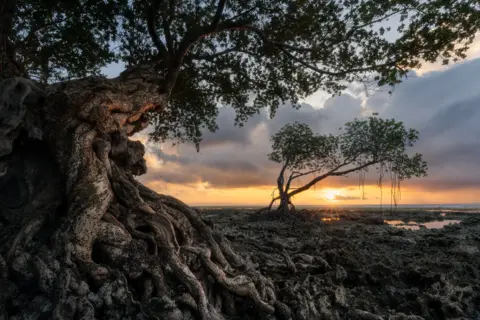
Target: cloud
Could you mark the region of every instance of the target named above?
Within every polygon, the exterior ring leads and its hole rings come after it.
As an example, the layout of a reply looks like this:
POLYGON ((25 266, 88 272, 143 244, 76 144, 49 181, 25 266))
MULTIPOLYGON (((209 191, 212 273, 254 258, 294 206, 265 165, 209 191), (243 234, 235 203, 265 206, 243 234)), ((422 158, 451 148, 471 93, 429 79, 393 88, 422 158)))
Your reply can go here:
POLYGON ((336 194, 338 195, 335 195, 333 200, 349 201, 354 200, 366 200, 367 198, 362 199, 361 197, 350 196, 346 196, 340 195, 336 194))
POLYGON ((480 144, 478 140, 480 133, 480 97, 477 84, 480 79, 480 58, 454 66, 442 72, 433 72, 421 77, 409 79, 397 87, 389 102, 385 103, 385 93, 373 99, 368 99, 366 103, 368 108, 378 111, 382 117, 393 118, 403 121, 409 127, 418 128, 420 139, 414 150, 423 154, 429 165, 428 177, 405 182, 406 185, 427 188, 431 190, 445 190, 474 187, 480 187, 480 144))
POLYGON ((166 164, 170 162, 183 164, 186 165, 190 163, 190 159, 180 156, 176 154, 165 153, 163 150, 157 147, 150 147, 149 149, 150 153, 157 157, 160 160, 164 160, 162 161, 166 164))
MULTIPOLYGON (((173 148, 168 144, 162 146, 149 144, 147 149, 150 155, 156 158, 161 165, 149 168, 148 174, 140 178, 143 182, 162 181, 174 184, 194 184, 206 181, 211 188, 228 188, 251 187, 274 185, 279 171, 279 165, 268 161, 267 154, 271 151, 269 138, 285 124, 297 121, 309 124, 314 131, 321 133, 335 133, 344 123, 364 114, 379 112, 381 117, 394 118, 420 131, 420 139, 413 151, 422 153, 429 164, 429 176, 421 179, 414 179, 403 184, 407 186, 432 190, 447 190, 463 188, 480 187, 480 145, 477 141, 480 136, 480 97, 478 86, 480 79, 480 59, 476 59, 449 68, 443 71, 432 72, 418 77, 411 77, 396 87, 392 95, 380 92, 363 100, 348 94, 327 99, 321 108, 315 108, 305 102, 298 111, 287 105, 281 107, 273 119, 269 119, 267 112, 263 111, 253 117, 242 127, 234 127, 235 111, 228 107, 220 107, 218 119, 219 130, 214 133, 206 132, 198 154, 192 145, 183 145, 173 148)), ((347 187, 358 184, 358 175, 354 174, 347 178, 330 179, 325 183, 333 187, 347 187)), ((374 170, 367 174, 366 184, 375 185, 378 177, 374 170)), ((358 200, 354 197, 350 200, 358 200)))
POLYGON ((270 136, 275 133, 285 124, 297 121, 309 124, 314 131, 325 133, 336 131, 345 122, 361 114, 360 100, 348 95, 329 99, 324 108, 318 109, 304 103, 299 111, 288 105, 280 107, 274 119, 269 119, 267 113, 263 111, 246 123, 245 127, 233 127, 235 115, 234 109, 226 107, 220 109, 218 120, 219 130, 213 134, 206 131, 198 153, 193 146, 183 145, 173 148, 168 143, 161 146, 149 144, 147 148, 150 155, 154 157, 164 165, 150 169, 147 175, 140 178, 141 182, 150 182, 160 180, 171 183, 189 183, 208 182, 210 186, 220 188, 234 188, 243 187, 266 186, 274 184, 278 175, 279 165, 269 161, 267 156, 271 151, 270 136))
POLYGON ((262 110, 262 112, 255 116, 245 123, 243 127, 235 126, 235 109, 228 107, 219 107, 219 113, 217 117, 217 122, 219 129, 215 132, 205 131, 203 134, 202 148, 213 146, 220 146, 226 144, 237 144, 240 146, 245 146, 251 143, 250 131, 257 127, 261 122, 266 120, 267 118, 266 112, 262 110))
MULTIPOLYGON (((475 59, 480 58, 480 32, 476 32, 475 38, 473 42, 469 47, 469 48, 466 53, 466 61, 475 59)), ((448 68, 448 66, 443 65, 441 60, 434 63, 423 63, 422 67, 418 71, 419 74, 423 74, 434 71, 439 71, 444 70, 448 68)), ((459 62, 462 63, 464 62, 459 62)))

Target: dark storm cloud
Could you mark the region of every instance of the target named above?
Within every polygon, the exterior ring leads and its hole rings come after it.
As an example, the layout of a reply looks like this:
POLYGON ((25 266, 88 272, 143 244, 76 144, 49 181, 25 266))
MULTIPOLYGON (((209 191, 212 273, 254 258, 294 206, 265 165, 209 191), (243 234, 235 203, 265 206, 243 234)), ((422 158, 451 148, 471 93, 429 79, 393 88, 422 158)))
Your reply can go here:
POLYGON ((480 159, 480 142, 467 143, 467 142, 458 141, 458 143, 449 145, 426 152, 429 159, 429 164, 431 168, 437 168, 443 170, 445 167, 450 168, 450 167, 462 169, 461 172, 468 172, 464 166, 469 165, 477 166, 480 159))
POLYGON ((300 109, 296 109, 288 105, 280 107, 276 112, 274 119, 269 119, 265 122, 268 129, 268 134, 272 135, 280 130, 280 128, 289 123, 297 122, 301 123, 305 123, 309 125, 314 131, 319 131, 321 123, 324 117, 323 113, 317 109, 314 108, 310 105, 306 104, 302 104, 300 109))
POLYGON ((418 129, 420 138, 414 150, 423 154, 429 165, 428 177, 405 182, 405 185, 422 186, 431 190, 446 190, 479 186, 480 176, 480 96, 478 92, 478 81, 480 81, 480 58, 453 67, 443 72, 434 72, 425 76, 411 79, 401 84, 392 95, 390 103, 385 103, 385 96, 367 100, 367 106, 373 110, 378 111, 382 117, 393 118, 404 121, 407 126, 418 129))
POLYGON ((205 165, 216 169, 223 170, 238 170, 244 172, 253 173, 257 173, 261 170, 254 163, 247 161, 232 161, 228 159, 214 159, 212 160, 207 160, 202 163, 205 165))
MULTIPOLYGON (((422 153, 429 164, 429 177, 411 180, 403 184, 436 190, 445 190, 480 186, 480 95, 477 90, 480 79, 480 58, 453 67, 445 71, 432 73, 419 77, 411 77, 397 87, 391 96, 384 91, 369 97, 365 102, 366 109, 362 108, 362 100, 346 94, 328 99, 322 108, 316 108, 304 103, 299 111, 289 106, 282 106, 272 120, 264 111, 250 119, 243 128, 234 126, 235 113, 233 109, 226 107, 220 108, 218 120, 219 130, 214 133, 205 132, 205 137, 198 154, 193 146, 182 145, 174 152, 167 147, 160 151, 157 146, 149 146, 151 153, 167 163, 159 169, 150 169, 148 175, 141 179, 152 180, 164 180, 172 183, 207 182, 214 187, 245 187, 265 185, 273 185, 278 175, 279 165, 268 161, 267 154, 271 151, 269 137, 287 123, 300 122, 309 124, 314 131, 322 133, 335 133, 344 123, 362 115, 378 111, 381 117, 403 121, 407 127, 412 127, 420 130, 420 139, 413 151, 422 153), (170 167, 169 162, 176 166, 170 167)), ((331 179, 321 184, 338 187, 358 185, 358 175, 354 174, 346 178, 331 179)), ((373 168, 367 175, 366 184, 377 184, 378 175, 373 168)))
MULTIPOLYGON (((202 175, 202 181, 208 181, 209 185, 213 187, 222 188, 239 188, 257 186, 264 186, 273 184, 271 179, 265 179, 265 175, 258 173, 245 172, 244 170, 232 171, 206 170, 202 175)), ((266 174, 267 177, 271 175, 266 174)))
POLYGON ((173 154, 166 153, 157 146, 156 146, 152 148, 149 148, 151 153, 157 157, 158 159, 162 160, 166 163, 170 162, 183 164, 186 165, 190 163, 190 159, 180 156, 173 154))
POLYGON ((245 146, 251 143, 249 132, 255 128, 258 124, 266 119, 266 113, 263 112, 253 117, 241 127, 235 125, 235 109, 228 107, 219 107, 219 113, 217 117, 218 130, 214 132, 206 131, 203 132, 203 140, 201 144, 201 148, 206 148, 224 145, 225 144, 232 144, 232 143, 245 146))
POLYGON ((148 173, 142 181, 147 182, 160 180, 168 183, 181 184, 188 184, 195 183, 200 181, 199 177, 186 170, 171 171, 167 170, 160 171, 155 171, 152 173, 148 173))
POLYGON ((306 123, 316 132, 321 133, 333 133, 337 131, 340 126, 356 117, 360 116, 362 110, 361 105, 361 100, 345 93, 344 95, 331 98, 326 101, 323 108, 319 109, 307 104, 302 104, 299 110, 287 105, 280 108, 277 112, 274 118, 266 122, 269 134, 273 134, 277 132, 286 124, 295 122, 306 123))
POLYGON ((480 110, 480 105, 478 104, 480 100, 480 94, 469 99, 453 103, 435 114, 432 118, 428 120, 425 127, 420 131, 427 136, 433 136, 447 132, 451 130, 455 131, 456 130, 461 129, 462 124, 468 121, 477 115, 480 110))
POLYGON ((193 184, 201 182, 208 182, 209 186, 220 188, 235 188, 270 185, 271 181, 265 178, 265 176, 271 176, 273 172, 267 172, 265 169, 260 172, 255 168, 252 169, 251 165, 247 164, 237 166, 229 165, 228 169, 224 168, 220 168, 203 164, 196 164, 186 167, 176 168, 167 166, 163 169, 154 171, 141 178, 142 182, 161 181, 179 184, 193 184))
POLYGON ((359 115, 361 110, 360 101, 350 96, 335 97, 335 101, 329 101, 327 106, 322 109, 316 109, 307 104, 303 104, 301 109, 297 110, 288 105, 280 108, 274 118, 270 120, 265 111, 251 118, 243 128, 233 127, 235 113, 233 109, 225 107, 221 108, 217 122, 220 129, 214 134, 206 132, 205 140, 201 142, 199 154, 193 146, 183 145, 174 150, 169 150, 168 144, 160 151, 159 146, 149 145, 150 152, 159 159, 165 161, 165 165, 158 169, 151 169, 146 177, 142 177, 143 182, 162 180, 172 183, 192 183, 203 181, 214 187, 247 187, 271 185, 275 183, 278 173, 278 164, 269 161, 267 156, 271 151, 270 136, 279 130, 283 125, 297 121, 309 124, 315 132, 331 132, 340 126, 342 121, 359 115), (178 164, 181 168, 168 166, 168 162, 178 164))

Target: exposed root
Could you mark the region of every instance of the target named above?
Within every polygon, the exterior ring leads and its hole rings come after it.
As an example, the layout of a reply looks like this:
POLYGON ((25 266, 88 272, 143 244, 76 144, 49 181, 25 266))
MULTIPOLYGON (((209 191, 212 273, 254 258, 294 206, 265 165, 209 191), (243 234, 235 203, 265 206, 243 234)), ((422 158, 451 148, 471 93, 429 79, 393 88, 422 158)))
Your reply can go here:
MULTIPOLYGON (((110 319, 133 318, 139 319, 156 318, 180 319, 190 313, 203 320, 224 319, 227 314, 233 314, 239 304, 252 303, 254 315, 272 314, 275 309, 276 298, 274 284, 255 269, 255 265, 245 260, 232 249, 230 242, 206 223, 198 212, 173 197, 157 194, 137 182, 132 175, 145 173, 144 147, 138 142, 129 141, 128 136, 139 121, 143 121, 142 114, 156 105, 151 101, 144 101, 146 95, 127 97, 117 84, 105 83, 101 90, 84 92, 86 88, 98 86, 103 80, 94 78, 92 84, 78 82, 79 89, 67 82, 60 92, 50 93, 44 105, 44 135, 64 178, 65 189, 64 200, 61 212, 36 215, 19 228, 6 255, 6 261, 0 260, 0 277, 9 278, 7 266, 26 279, 20 286, 31 286, 34 280, 37 289, 29 292, 24 299, 44 299, 45 310, 14 309, 15 316, 27 318, 34 313, 47 313, 51 319, 93 319, 97 316, 110 319), (43 223, 52 216, 52 225, 43 223)), ((11 99, 21 114, 23 101, 28 94, 14 92, 12 85, 1 84, 3 101, 7 92, 13 92, 15 99, 11 99)), ((288 254, 284 252, 285 262, 295 267, 288 254)))
MULTIPOLYGON (((244 275, 239 275, 233 278, 228 277, 224 270, 231 270, 231 265, 240 266, 243 262, 232 250, 227 240, 217 234, 216 238, 220 240, 218 245, 211 229, 204 223, 196 212, 177 200, 169 197, 150 194, 150 199, 156 198, 156 201, 162 201, 163 206, 170 208, 174 205, 173 209, 178 213, 187 211, 185 215, 194 219, 189 221, 193 226, 194 222, 202 231, 202 238, 206 238, 208 248, 204 247, 192 246, 191 240, 181 246, 182 250, 196 255, 201 260, 202 264, 210 275, 227 290, 238 296, 250 298, 261 311, 268 313, 274 312, 273 306, 262 299, 267 299, 271 303, 275 302, 273 285, 270 285, 270 290, 261 290, 265 294, 261 296, 252 279, 244 275), (211 247, 217 248, 217 259, 212 260, 211 247), (227 258, 232 262, 230 264, 227 258), (213 242, 214 246, 210 246, 213 242)), ((142 219, 149 220, 147 224, 155 234, 154 240, 144 233, 132 233, 150 241, 154 241, 160 252, 166 253, 167 262, 176 278, 188 288, 194 300, 198 312, 201 319, 221 319, 217 310, 213 309, 206 293, 206 289, 202 285, 202 280, 197 278, 186 264, 182 261, 176 237, 177 229, 182 224, 171 224, 170 221, 176 221, 168 214, 168 210, 162 210, 153 216, 146 216, 142 219)), ((129 221, 128 226, 133 230, 140 226, 129 221)), ((187 303, 191 308, 193 303, 187 303)), ((163 207, 157 205, 151 207, 163 207)))
POLYGON ((28 244, 39 230, 41 227, 46 217, 41 216, 37 216, 32 219, 24 225, 18 233, 10 244, 10 248, 7 252, 5 257, 7 262, 11 262, 15 254, 17 248, 22 241, 24 242, 24 246, 28 244))
MULTIPOLYGON (((204 248, 186 247, 181 248, 185 250, 199 255, 204 265, 207 269, 214 277, 216 281, 232 292, 240 296, 246 296, 252 298, 259 309, 268 313, 272 313, 275 309, 271 305, 263 301, 262 300, 253 282, 250 278, 243 275, 239 275, 234 278, 228 278, 221 269, 211 261, 211 254, 209 250, 204 248)), ((269 297, 271 301, 275 301, 275 296, 269 297)))
POLYGON ((138 190, 135 185, 130 182, 126 173, 119 169, 115 163, 112 163, 111 167, 112 169, 112 173, 111 184, 117 198, 121 204, 128 208, 136 208, 148 214, 154 214, 155 212, 143 199, 140 195, 138 190))
POLYGON ((4 279, 8 278, 9 273, 8 266, 6 262, 0 254, 0 279, 4 279))
POLYGON ((282 251, 282 256, 284 257, 286 265, 287 265, 290 270, 292 270, 293 273, 296 273, 297 271, 297 269, 295 265, 286 251, 282 251))

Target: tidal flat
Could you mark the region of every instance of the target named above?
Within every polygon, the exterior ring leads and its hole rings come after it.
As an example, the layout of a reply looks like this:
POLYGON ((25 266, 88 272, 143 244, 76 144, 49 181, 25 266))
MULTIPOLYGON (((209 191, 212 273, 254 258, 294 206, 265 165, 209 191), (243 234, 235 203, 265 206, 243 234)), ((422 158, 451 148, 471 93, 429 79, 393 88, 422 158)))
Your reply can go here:
MULTIPOLYGON (((210 210, 200 209, 205 220, 212 222, 214 228, 224 234, 238 253, 247 258, 260 269, 262 273, 274 282, 280 302, 292 307, 296 319, 393 319, 397 320, 446 319, 480 319, 480 215, 479 211, 407 209, 393 212, 374 210, 302 210, 297 217, 280 217, 273 214, 259 214, 252 210, 219 209, 210 210), (308 309, 294 309, 303 298, 311 302, 308 309), (400 227, 409 225, 419 226, 415 228, 400 227)), ((281 319, 273 315, 270 319, 281 319)))

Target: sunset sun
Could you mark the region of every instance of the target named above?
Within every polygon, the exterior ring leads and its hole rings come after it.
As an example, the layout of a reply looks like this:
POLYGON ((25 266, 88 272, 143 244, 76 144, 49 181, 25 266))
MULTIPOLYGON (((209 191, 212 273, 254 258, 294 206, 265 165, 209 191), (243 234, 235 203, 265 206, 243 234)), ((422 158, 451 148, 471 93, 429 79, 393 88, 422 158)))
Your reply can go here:
POLYGON ((341 194, 338 192, 340 191, 333 189, 328 189, 323 192, 323 196, 326 200, 331 201, 337 201, 336 197, 341 194))

